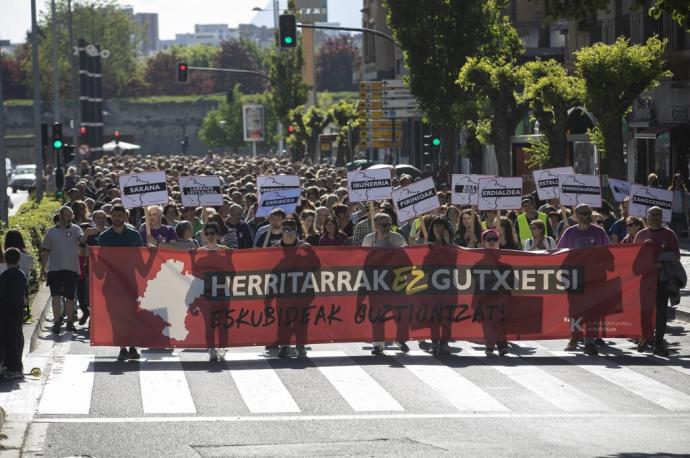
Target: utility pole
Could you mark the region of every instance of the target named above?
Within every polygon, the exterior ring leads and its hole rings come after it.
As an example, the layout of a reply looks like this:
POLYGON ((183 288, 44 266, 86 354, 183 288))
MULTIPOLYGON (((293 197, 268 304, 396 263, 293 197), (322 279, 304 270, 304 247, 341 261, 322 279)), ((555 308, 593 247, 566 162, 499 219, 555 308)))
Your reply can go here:
MULTIPOLYGON (((8 211, 6 163, 5 126, 5 118, 4 103, 2 81, 2 66, 0 63, 0 219, 6 227, 8 224, 8 211)), ((0 47, 0 57, 1 59, 2 51, 0 47)))
POLYGON ((51 24, 52 39, 51 54, 53 81, 53 114, 54 122, 60 122, 60 105, 59 82, 59 69, 57 55, 57 18, 55 0, 51 0, 51 15, 52 19, 51 24))
POLYGON ((34 146, 36 169, 36 180, 35 199, 37 203, 42 200, 44 188, 43 177, 43 163, 41 137, 40 76, 38 54, 38 32, 37 17, 36 0, 31 0, 32 28, 31 34, 32 56, 33 97, 34 146))
POLYGON ((78 56, 73 52, 73 28, 72 15, 71 0, 67 0, 68 12, 67 20, 68 22, 68 47, 70 54, 70 66, 71 72, 70 77, 71 95, 73 102, 73 116, 72 120, 73 124, 73 138, 71 143, 77 147, 79 147, 77 130, 78 132, 80 125, 80 105, 79 96, 76 85, 76 80, 78 76, 77 69, 77 60, 78 56))

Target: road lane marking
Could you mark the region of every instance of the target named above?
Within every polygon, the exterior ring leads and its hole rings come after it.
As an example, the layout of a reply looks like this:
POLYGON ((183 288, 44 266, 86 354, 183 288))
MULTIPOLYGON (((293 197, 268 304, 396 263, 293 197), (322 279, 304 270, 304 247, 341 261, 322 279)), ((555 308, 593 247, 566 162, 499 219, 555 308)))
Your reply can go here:
POLYGON ((406 354, 397 354, 393 357, 418 378, 459 410, 467 411, 500 412, 510 410, 481 388, 451 368, 444 365, 436 359, 429 357, 428 353, 421 351, 411 351, 406 354), (420 364, 419 356, 426 356, 425 363, 420 364), (415 357, 418 361, 411 361, 408 357, 415 357))
POLYGON ((197 413, 185 374, 180 362, 180 357, 170 356, 154 360, 144 360, 140 362, 140 382, 143 411, 148 414, 163 413, 168 414, 197 413))
POLYGON ((91 397, 94 381, 93 365, 95 360, 95 355, 56 355, 53 360, 52 367, 44 388, 38 408, 38 414, 89 414, 91 402, 91 397))
POLYGON ((334 387, 355 412, 392 411, 404 411, 403 407, 377 382, 361 367, 352 360, 342 351, 316 351, 309 354, 311 361, 334 387), (338 358, 338 365, 327 364, 322 358, 338 358))
POLYGON ((226 353, 225 360, 233 363, 230 367, 230 373, 241 396, 250 413, 295 413, 301 411, 291 395, 275 371, 263 355, 256 353, 226 353))

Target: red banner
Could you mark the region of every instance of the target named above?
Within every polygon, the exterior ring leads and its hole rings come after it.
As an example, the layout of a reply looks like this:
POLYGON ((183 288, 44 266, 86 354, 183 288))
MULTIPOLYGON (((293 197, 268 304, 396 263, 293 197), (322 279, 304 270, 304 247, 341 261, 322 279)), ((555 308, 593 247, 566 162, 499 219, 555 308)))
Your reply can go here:
POLYGON ((415 340, 430 338, 495 341, 567 338, 572 336, 637 337, 651 332, 655 304, 656 272, 652 247, 637 245, 620 245, 547 254, 423 246, 394 250, 347 247, 317 247, 275 248, 213 252, 136 248, 93 248, 90 260, 91 344, 96 345, 163 347, 219 347, 303 343, 415 340))

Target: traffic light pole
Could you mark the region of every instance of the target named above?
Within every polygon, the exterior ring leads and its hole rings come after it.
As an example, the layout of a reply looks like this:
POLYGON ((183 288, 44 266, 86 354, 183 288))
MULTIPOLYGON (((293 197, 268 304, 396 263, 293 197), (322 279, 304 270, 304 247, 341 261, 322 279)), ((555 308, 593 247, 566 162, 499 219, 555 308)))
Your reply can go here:
POLYGON ((39 46, 38 41, 38 36, 39 32, 37 20, 37 15, 36 0, 31 0, 31 19, 32 23, 31 38, 32 60, 33 99, 34 146, 36 169, 36 176, 35 201, 39 203, 42 199, 44 190, 44 184, 43 180, 44 174, 44 168, 42 152, 42 146, 39 140, 41 137, 41 115, 40 82, 38 51, 39 46))
POLYGON ((8 223, 8 215, 7 182, 6 167, 5 128, 5 122, 4 103, 2 83, 2 65, 0 65, 0 219, 6 226, 8 223))
POLYGON ((366 28, 345 27, 337 26, 333 26, 310 24, 298 23, 296 27, 303 28, 326 30, 350 31, 366 33, 370 33, 377 36, 384 38, 390 41, 395 46, 397 46, 393 37, 381 32, 374 29, 366 28))

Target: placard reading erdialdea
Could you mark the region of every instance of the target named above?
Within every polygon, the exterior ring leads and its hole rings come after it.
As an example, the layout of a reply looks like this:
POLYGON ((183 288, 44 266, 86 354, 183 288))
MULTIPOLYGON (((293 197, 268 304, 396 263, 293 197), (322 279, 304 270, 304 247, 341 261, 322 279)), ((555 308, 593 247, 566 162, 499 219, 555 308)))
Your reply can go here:
POLYGON ((478 205, 479 193, 479 180, 483 178, 490 178, 490 175, 464 174, 453 174, 451 178, 452 190, 451 203, 454 205, 478 205))
POLYGON ((261 193, 256 216, 259 217, 265 217, 269 215, 274 208, 280 208, 287 214, 294 213, 300 198, 301 190, 293 188, 275 192, 271 191, 266 191, 261 193))
POLYGON ((257 193, 282 191, 288 189, 300 189, 300 180, 299 176, 293 175, 275 175, 271 176, 257 176, 257 193))
POLYGON ((573 167, 567 166, 569 167, 551 168, 552 169, 537 170, 533 171, 534 182, 536 187, 539 199, 544 200, 554 199, 559 197, 558 178, 558 174, 575 174, 573 167))
POLYGON ((150 172, 120 176, 119 180, 122 202, 123 206, 127 209, 152 205, 164 205, 168 203, 168 196, 165 172, 150 172))
POLYGON ((618 179, 608 178, 608 183, 613 195, 616 202, 623 202, 625 198, 629 196, 630 194, 631 183, 627 181, 618 179))
POLYGON ((523 177, 492 177, 490 178, 482 178, 479 182, 479 191, 478 210, 508 210, 519 209, 521 205, 523 182, 523 177))
POLYGON ((672 217, 672 211, 673 191, 663 189, 648 187, 637 184, 632 184, 630 190, 630 197, 628 211, 630 216, 635 216, 645 218, 649 207, 656 206, 662 208, 662 220, 666 222, 670 222, 672 217))
POLYGON ((348 194, 350 202, 363 202, 390 199, 392 195, 391 173, 393 169, 384 169, 365 170, 357 171, 351 171, 347 173, 348 185, 348 194))
POLYGON ((431 177, 415 182, 405 187, 393 190, 393 201, 400 225, 404 222, 415 218, 435 209, 440 207, 440 202, 437 195, 433 178, 431 177))
POLYGON ((559 174, 559 185, 560 201, 561 205, 572 206, 576 206, 580 204, 587 204, 591 207, 596 208, 601 207, 601 178, 597 175, 587 175, 559 174))
POLYGON ((216 176, 183 176, 179 178, 179 183, 182 203, 183 207, 190 207, 209 206, 214 207, 223 205, 223 197, 220 177, 216 176))

